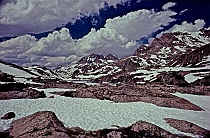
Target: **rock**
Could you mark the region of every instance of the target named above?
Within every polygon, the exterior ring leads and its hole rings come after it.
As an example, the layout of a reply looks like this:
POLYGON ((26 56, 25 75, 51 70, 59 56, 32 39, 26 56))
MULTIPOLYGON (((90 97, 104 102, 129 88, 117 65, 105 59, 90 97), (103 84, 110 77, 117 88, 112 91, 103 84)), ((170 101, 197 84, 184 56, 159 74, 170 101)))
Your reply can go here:
POLYGON ((189 85, 187 81, 186 83, 184 76, 182 72, 164 72, 160 73, 158 76, 157 74, 157 79, 154 81, 157 82, 162 83, 166 85, 174 85, 182 87, 185 87, 189 85))
POLYGON ((121 138, 122 136, 122 132, 113 131, 107 134, 107 138, 121 138))
POLYGON ((9 135, 9 131, 2 131, 4 132, 0 132, 0 138, 10 138, 9 135))
POLYGON ((11 137, 16 138, 58 138, 69 138, 67 129, 64 126, 58 119, 54 113, 50 111, 44 111, 40 112, 37 112, 33 114, 20 119, 14 121, 11 125, 11 129, 9 130, 10 134, 11 137))
POLYGON ((92 54, 91 54, 80 59, 77 63, 80 64, 90 63, 94 62, 98 63, 102 62, 100 61, 105 59, 106 58, 102 55, 99 55, 94 53, 92 54))
POLYGON ((177 136, 176 135, 169 132, 153 124, 143 121, 139 121, 137 122, 131 126, 131 131, 134 131, 139 133, 137 134, 141 137, 148 138, 154 137, 169 138, 169 137, 172 138, 179 137, 177 136))
POLYGON ((107 60, 118 60, 118 58, 112 54, 111 53, 109 54, 104 58, 107 60))
POLYGON ((4 92, 0 92, 0 100, 16 99, 32 99, 41 98, 45 98, 46 96, 44 92, 40 92, 36 90, 32 89, 23 89, 26 91, 12 91, 4 92))
MULTIPOLYGON (((207 58, 208 55, 209 57, 210 51, 210 44, 207 44, 207 45, 200 47, 196 48, 195 50, 188 53, 184 54, 180 56, 179 56, 170 62, 169 65, 173 66, 177 66, 177 65, 185 67, 198 67, 202 65, 197 63, 202 63, 202 59, 203 60, 207 58)), ((203 63, 206 64, 208 63, 203 63)))
POLYGON ((197 86, 210 86, 210 75, 205 76, 204 78, 196 80, 196 81, 192 83, 192 85, 197 86))
POLYGON ((7 113, 2 117, 0 118, 2 119, 6 119, 4 120, 10 119, 15 117, 15 113, 13 112, 9 112, 7 113))
POLYGON ((201 137, 207 137, 205 136, 210 135, 210 130, 207 130, 196 125, 190 122, 184 120, 180 120, 169 118, 165 118, 166 122, 170 124, 169 125, 175 128, 180 131, 193 134, 195 135, 199 135, 201 137))

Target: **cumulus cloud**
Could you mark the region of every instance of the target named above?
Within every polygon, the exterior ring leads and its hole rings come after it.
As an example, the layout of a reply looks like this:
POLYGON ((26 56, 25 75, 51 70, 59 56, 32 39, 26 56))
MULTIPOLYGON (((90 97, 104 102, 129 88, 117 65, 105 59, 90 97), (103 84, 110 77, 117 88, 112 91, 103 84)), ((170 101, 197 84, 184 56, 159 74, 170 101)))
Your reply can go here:
POLYGON ((107 54, 112 53, 119 57, 131 55, 138 46, 137 40, 143 37, 146 37, 160 29, 167 25, 175 20, 171 16, 175 15, 176 13, 170 10, 166 10, 158 12, 156 12, 153 10, 147 10, 143 9, 138 11, 129 13, 122 17, 116 17, 112 19, 107 20, 105 26, 99 30, 92 29, 87 35, 80 39, 76 40, 72 39, 68 29, 63 27, 60 31, 55 31, 44 38, 37 40, 32 36, 27 35, 19 37, 0 43, 0 47, 2 48, 3 52, 0 53, 1 58, 8 61, 12 61, 10 57, 6 55, 10 52, 13 57, 11 58, 21 59, 21 63, 25 65, 32 64, 37 64, 45 66, 51 66, 66 65, 72 62, 76 61, 83 56, 88 54, 95 53, 106 55, 107 54), (19 42, 19 48, 14 45, 19 42), (20 49, 22 51, 14 51, 20 49))
POLYGON ((131 12, 126 15, 122 17, 116 17, 113 19, 109 19, 106 21, 105 28, 103 28, 97 31, 93 28, 90 33, 86 36, 81 39, 78 40, 77 49, 78 47, 83 54, 85 50, 86 51, 85 53, 89 54, 94 52, 96 53, 103 54, 107 54, 112 53, 120 57, 131 55, 136 48, 138 47, 138 43, 136 41, 143 37, 148 37, 151 33, 156 31, 162 28, 162 26, 166 26, 170 22, 174 21, 175 20, 170 17, 176 14, 175 12, 171 11, 166 11, 156 12, 153 10, 148 10, 142 9, 144 10, 139 10, 135 12, 131 12))
POLYGON ((2 60, 6 59, 4 60, 17 63, 22 63, 27 62, 27 59, 23 56, 19 56, 19 55, 32 48, 34 43, 37 41, 35 37, 28 35, 24 35, 26 36, 21 36, 8 41, 7 41, 0 43, 0 59, 2 60))
POLYGON ((157 38, 161 37, 163 33, 179 32, 196 32, 203 28, 204 28, 205 24, 205 21, 201 19, 198 19, 193 22, 195 23, 189 23, 185 21, 183 21, 181 25, 177 25, 177 24, 170 28, 169 30, 165 31, 164 31, 160 33, 156 36, 157 38))
POLYGON ((167 2, 169 3, 164 4, 162 8, 164 10, 166 10, 176 5, 176 3, 172 2, 167 2))
POLYGON ((204 27, 205 23, 205 21, 200 19, 198 19, 193 22, 195 23, 188 23, 185 21, 181 23, 183 24, 179 25, 176 25, 172 27, 171 32, 176 32, 180 31, 184 32, 182 31, 187 32, 194 32, 198 31, 204 27))
POLYGON ((4 6, 0 6, 0 36, 8 36, 21 35, 29 33, 36 33, 48 31, 52 30, 57 27, 69 22, 73 22, 83 16, 88 16, 92 14, 97 14, 101 8, 105 8, 105 1, 109 5, 115 6, 117 4, 122 4, 129 0, 62 0, 62 2, 59 0, 9 0, 5 5, 5 1, 3 5, 4 6))
POLYGON ((168 23, 173 21, 175 20, 170 17, 177 14, 176 13, 172 11, 167 10, 167 11, 156 12, 153 10, 148 10, 144 9, 138 11, 129 13, 126 15, 122 17, 115 17, 117 18, 107 20, 105 27, 110 29, 114 29, 121 34, 127 38, 132 40, 136 40, 140 38, 148 36, 148 35, 157 30, 162 29, 162 26, 164 26, 168 25, 168 23))

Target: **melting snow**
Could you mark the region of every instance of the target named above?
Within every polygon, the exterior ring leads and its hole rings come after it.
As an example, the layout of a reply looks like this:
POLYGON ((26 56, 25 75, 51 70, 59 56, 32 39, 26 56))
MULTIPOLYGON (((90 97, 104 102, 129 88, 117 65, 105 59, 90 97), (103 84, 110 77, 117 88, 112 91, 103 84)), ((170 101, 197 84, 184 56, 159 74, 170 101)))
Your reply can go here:
POLYGON ((186 82, 187 81, 189 83, 191 83, 199 79, 201 77, 197 77, 190 73, 184 76, 186 82))
POLYGON ((14 76, 17 77, 28 78, 35 77, 37 77, 24 71, 16 68, 12 67, 11 66, 0 63, 0 70, 3 72, 14 76))
MULTIPOLYGON (((149 103, 138 102, 128 103, 114 103, 110 101, 105 100, 74 98, 68 98, 60 96, 56 96, 54 99, 49 98, 39 99, 20 99, 4 100, 0 101, 0 116, 2 116, 6 113, 10 111, 14 111, 17 115, 15 119, 21 118, 27 115, 32 114, 38 111, 43 111, 47 110, 55 112, 58 118, 63 122, 65 126, 74 127, 78 126, 84 129, 89 130, 96 130, 106 128, 110 128, 114 125, 123 126, 129 126, 137 121, 142 120, 155 124, 173 133, 184 134, 184 133, 178 131, 178 130, 171 127, 164 121, 164 118, 171 118, 184 120, 192 122, 198 125, 207 129, 210 129, 210 107, 209 109, 210 96, 197 96, 177 94, 178 96, 182 96, 205 109, 207 111, 198 111, 186 110, 171 108, 160 107, 149 103)), ((12 121, 5 122, 4 120, 0 120, 0 130, 4 130, 8 128, 8 124, 12 121)), ((52 90, 58 91, 65 90, 63 89, 41 89, 47 92, 52 90)))
POLYGON ((179 46, 175 46, 173 47, 183 52, 185 52, 187 51, 179 46))

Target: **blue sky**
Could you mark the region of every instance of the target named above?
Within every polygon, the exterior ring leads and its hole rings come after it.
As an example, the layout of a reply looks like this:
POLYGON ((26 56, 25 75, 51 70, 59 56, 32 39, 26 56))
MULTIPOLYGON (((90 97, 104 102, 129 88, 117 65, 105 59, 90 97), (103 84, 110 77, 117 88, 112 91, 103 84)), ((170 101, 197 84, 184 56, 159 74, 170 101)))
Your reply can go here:
POLYGON ((208 28, 210 25, 210 19, 207 14, 210 13, 210 0, 122 0, 65 0, 61 1, 57 0, 43 0, 0 0, 0 60, 16 63, 22 65, 38 64, 44 66, 65 66, 80 59, 83 56, 93 53, 104 54, 104 55, 112 53, 119 57, 131 55, 136 48, 154 38, 158 34, 165 32, 171 32, 174 28, 189 31, 197 31, 203 27, 208 28))

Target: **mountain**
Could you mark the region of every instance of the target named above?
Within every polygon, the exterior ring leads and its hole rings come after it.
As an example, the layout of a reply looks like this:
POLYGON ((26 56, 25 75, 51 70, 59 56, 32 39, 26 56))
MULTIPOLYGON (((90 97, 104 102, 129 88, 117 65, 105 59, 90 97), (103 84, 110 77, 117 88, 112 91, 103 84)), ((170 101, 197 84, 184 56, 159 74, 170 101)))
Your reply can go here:
POLYGON ((101 76, 105 76, 108 74, 112 74, 113 72, 117 72, 119 68, 115 66, 113 66, 115 62, 117 62, 119 59, 115 56, 111 54, 110 54, 106 56, 100 55, 94 53, 80 59, 76 64, 71 65, 67 67, 61 67, 54 70, 56 73, 65 78, 80 79, 88 79, 97 78, 101 76))
POLYGON ((7 83, 8 82, 13 82, 28 83, 33 84, 35 83, 31 80, 34 78, 36 78, 40 77, 45 79, 49 78, 53 79, 54 78, 60 78, 59 76, 49 69, 42 67, 39 66, 23 67, 13 64, 0 61, 0 79, 1 83, 3 82, 7 83))
MULTIPOLYGON (((44 78, 52 79, 53 78, 65 79, 88 80, 94 82, 108 82, 115 83, 124 82, 137 83, 141 84, 154 82, 159 83, 174 85, 182 85, 184 86, 190 84, 199 85, 199 82, 193 83, 204 78, 210 75, 210 30, 203 29, 197 32, 184 32, 164 33, 160 38, 156 38, 152 41, 150 45, 143 45, 134 51, 133 55, 125 57, 118 59, 115 55, 111 54, 105 56, 94 53, 83 57, 76 63, 70 65, 66 67, 59 67, 53 70, 42 67, 35 65, 28 67, 20 67, 16 65, 6 63, 2 61, 0 63, 0 69, 2 73, 6 73, 9 75, 15 76, 14 78, 35 78, 39 77, 44 78)), ((5 74, 1 74, 1 78, 5 78, 5 74)))
POLYGON ((210 37, 210 30, 203 29, 197 32, 184 32, 164 33, 160 38, 156 38, 152 41, 150 45, 143 45, 134 51, 133 55, 118 59, 112 55, 104 56, 102 55, 92 54, 84 57, 75 64, 68 67, 63 67, 54 71, 67 78, 80 79, 88 79, 95 82, 133 82, 137 83, 156 82, 171 84, 186 84, 191 83, 197 80, 209 75, 210 70, 209 67, 210 55, 209 51, 210 37), (176 79, 170 82, 163 80, 173 76, 176 78, 182 78, 182 82, 176 79))

